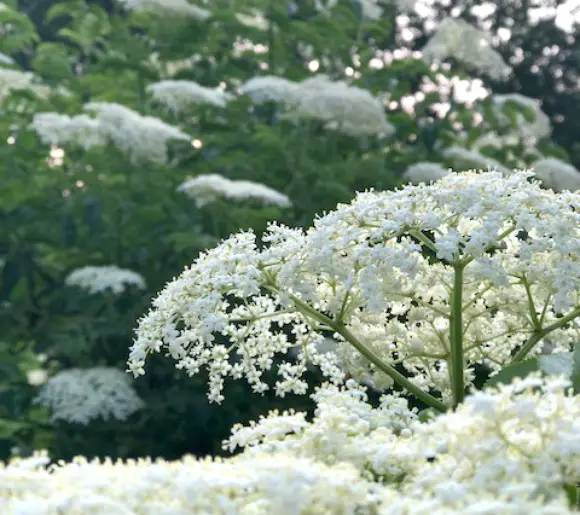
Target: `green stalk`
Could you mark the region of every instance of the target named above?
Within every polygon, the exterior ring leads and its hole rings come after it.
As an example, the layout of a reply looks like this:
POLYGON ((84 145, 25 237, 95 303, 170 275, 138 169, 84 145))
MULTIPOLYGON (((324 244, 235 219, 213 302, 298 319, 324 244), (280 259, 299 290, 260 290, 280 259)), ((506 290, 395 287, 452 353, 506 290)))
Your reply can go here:
MULTIPOLYGON (((333 320, 304 302, 294 295, 289 295, 290 298, 301 312, 313 318, 327 326, 343 337, 367 359, 380 370, 389 376, 398 384, 427 405, 441 412, 446 412, 449 407, 439 400, 415 385, 407 378, 390 365, 386 363, 352 334, 342 322, 333 320)), ((275 291, 277 291, 273 288, 269 288, 275 291)))
POLYGON ((520 362, 523 361, 528 354, 539 341, 553 331, 562 327, 574 319, 580 316, 580 306, 567 315, 559 319, 551 325, 539 330, 535 330, 526 342, 519 350, 512 359, 512 363, 520 362))
POLYGON ((455 408, 463 401, 465 389, 464 382, 463 327, 463 279, 464 265, 457 263, 454 267, 454 284, 451 302, 450 333, 451 347, 451 362, 450 377, 452 386, 453 400, 453 407, 455 408))

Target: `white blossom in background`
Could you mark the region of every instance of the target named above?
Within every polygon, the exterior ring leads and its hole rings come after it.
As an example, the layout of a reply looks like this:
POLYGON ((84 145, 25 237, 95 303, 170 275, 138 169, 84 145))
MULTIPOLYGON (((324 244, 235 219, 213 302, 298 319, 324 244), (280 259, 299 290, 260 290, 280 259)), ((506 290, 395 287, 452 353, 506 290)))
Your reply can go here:
POLYGON ((557 192, 567 190, 572 191, 576 191, 580 190, 580 171, 570 164, 562 161, 556 158, 545 158, 535 162, 532 166, 532 170, 537 178, 542 181, 543 185, 557 192))
POLYGON ((136 10, 152 12, 160 15, 165 14, 176 16, 186 16, 196 19, 200 21, 204 21, 211 17, 212 13, 208 10, 197 6, 185 0, 118 0, 127 10, 136 10))
POLYGON ((254 28, 261 31, 265 31, 269 30, 270 26, 270 22, 264 15, 264 13, 257 9, 251 9, 249 14, 245 13, 236 13, 235 16, 238 22, 245 26, 250 28, 254 28))
POLYGON ((122 151, 128 155, 129 159, 135 163, 142 161, 148 161, 161 165, 167 163, 167 141, 172 140, 178 140, 191 141, 191 137, 175 127, 170 125, 155 117, 144 116, 120 104, 103 102, 87 103, 83 108, 87 111, 95 114, 103 133, 122 151))
POLYGON ((144 406, 143 402, 132 387, 129 377, 120 370, 114 368, 100 367, 85 369, 67 369, 50 378, 41 388, 34 402, 49 409, 51 413, 51 420, 56 421, 60 420, 85 425, 94 419, 101 418, 105 420, 114 419, 122 421, 144 406))
POLYGON ((193 81, 181 80, 165 80, 149 85, 146 90, 152 95, 153 99, 159 102, 175 113, 180 113, 194 105, 199 104, 208 104, 220 107, 225 107, 231 95, 229 95, 219 88, 208 88, 200 85, 193 81))
POLYGON ((422 183, 429 183, 438 180, 451 172, 451 170, 444 168, 440 163, 426 162, 419 162, 413 164, 408 167, 403 175, 403 179, 408 182, 415 184, 422 183))
POLYGON ((109 266, 88 266, 73 270, 65 279, 65 283, 70 286, 77 286, 87 291, 92 294, 101 293, 108 290, 116 294, 120 294, 130 287, 135 287, 143 290, 146 286, 144 278, 139 274, 133 271, 111 265, 109 266))
POLYGON ((506 146, 516 146, 521 143, 521 139, 517 133, 510 133, 503 135, 499 135, 494 132, 487 132, 475 140, 472 144, 471 148, 475 151, 479 152, 484 147, 492 147, 498 149, 500 149, 506 146))
POLYGON ((383 16, 383 8, 379 4, 378 0, 357 0, 358 3, 361 9, 362 17, 364 19, 377 21, 383 16))
POLYGON ((293 90, 285 101, 286 109, 286 117, 292 119, 312 119, 325 122, 328 128, 354 136, 370 135, 389 136, 394 133, 394 128, 386 119, 383 102, 366 90, 348 84, 342 81, 336 82, 329 80, 325 75, 318 75, 299 83, 298 88, 293 90))
POLYGON ((523 107, 532 110, 534 114, 534 121, 530 122, 526 120, 523 114, 517 113, 516 119, 517 123, 516 129, 522 138, 534 142, 538 139, 549 137, 552 131, 550 119, 541 109, 541 104, 539 100, 521 95, 516 93, 510 94, 497 94, 492 96, 492 104, 496 107, 497 115, 507 124, 509 124, 509 118, 504 114, 500 112, 506 102, 513 102, 517 103, 523 107))
POLYGON ((9 56, 3 53, 0 53, 0 65, 12 65, 14 64, 14 60, 9 56))
POLYGON ((290 207, 292 204, 289 198, 285 195, 262 184, 254 182, 241 180, 230 180, 218 174, 208 174, 189 179, 178 187, 178 191, 182 192, 195 200, 197 206, 201 207, 220 198, 237 201, 256 200, 265 204, 276 205, 282 207, 290 207))
POLYGON ((497 51, 492 48, 491 44, 490 35, 480 30, 461 19, 451 18, 446 18, 439 25, 435 33, 421 51, 426 62, 430 63, 443 61, 448 58, 453 58, 465 65, 470 66, 495 79, 506 79, 512 70, 497 51))
POLYGON ((51 89, 39 83, 37 77, 31 72, 24 72, 19 70, 3 68, 0 68, 0 103, 9 95, 11 91, 22 90, 29 90, 37 94, 42 97, 46 97, 50 90, 51 89))
POLYGON ((451 162, 455 168, 462 169, 495 170, 505 175, 510 175, 513 171, 495 159, 482 154, 476 151, 467 149, 457 146, 452 146, 447 148, 443 152, 443 157, 451 162))
POLYGON ((35 369, 27 372, 26 377, 27 375, 27 381, 29 385, 34 386, 39 386, 45 383, 48 379, 48 374, 46 370, 42 369, 35 369))
POLYGON ((270 101, 277 102, 282 102, 289 97, 298 87, 297 83, 288 80, 284 78, 270 75, 253 77, 237 89, 239 94, 249 96, 254 103, 259 104, 270 101))
POLYGON ((36 113, 30 127, 36 132, 43 143, 51 145, 71 144, 72 143, 80 145, 86 150, 99 146, 105 145, 108 139, 107 134, 103 131, 99 121, 84 114, 78 115, 72 117, 61 113, 36 113))
MULTIPOLYGON (((154 299, 152 309, 139 322, 127 367, 136 375, 144 374, 147 355, 165 351, 190 376, 206 369, 209 373, 208 398, 221 403, 225 378, 246 379, 256 393, 263 393, 272 387, 263 380, 264 370, 277 369, 278 377, 273 389, 279 395, 307 393, 308 385, 303 376, 309 366, 314 365, 334 384, 342 384, 349 376, 358 381, 371 376, 374 381, 385 375, 353 346, 344 334, 324 320, 337 320, 384 363, 403 367, 415 386, 439 394, 447 404, 450 400, 450 380, 447 366, 450 350, 450 290, 444 286, 453 283, 453 260, 470 260, 463 270, 465 385, 472 384, 475 364, 484 364, 495 371, 503 367, 533 332, 525 283, 544 311, 543 324, 547 327, 564 315, 572 316, 580 310, 580 193, 556 193, 541 188, 531 172, 514 172, 506 176, 496 171, 448 174, 432 185, 405 186, 397 191, 359 193, 355 200, 317 219, 308 231, 272 224, 260 240, 269 246, 258 249, 253 232, 237 233, 200 257, 154 299), (429 244, 440 262, 432 263, 424 253, 425 233, 434 234, 429 244), (291 348, 299 349, 297 359, 274 364, 274 358, 288 353, 291 348), (324 349, 323 342, 336 329, 332 337, 339 342, 335 351, 324 349), (214 334, 227 338, 228 344, 216 343, 214 334), (522 230, 528 235, 525 241, 517 236, 522 230)), ((579 324, 571 324, 549 333, 556 352, 565 351, 580 338, 579 324)), ((530 356, 542 350, 536 345, 530 356)))

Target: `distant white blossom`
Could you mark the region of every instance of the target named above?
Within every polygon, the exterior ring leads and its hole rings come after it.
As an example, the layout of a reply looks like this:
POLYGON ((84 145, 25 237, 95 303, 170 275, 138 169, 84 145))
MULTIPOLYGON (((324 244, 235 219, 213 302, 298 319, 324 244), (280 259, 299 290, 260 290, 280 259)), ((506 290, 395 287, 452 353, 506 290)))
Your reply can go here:
POLYGON ((286 108, 286 117, 300 119, 312 119, 327 123, 327 127, 353 136, 370 135, 391 136, 394 132, 394 128, 386 119, 383 102, 364 89, 349 85, 344 81, 333 82, 323 75, 318 75, 300 83, 298 88, 290 91, 290 96, 285 100, 286 108))
POLYGON ((277 205, 281 207, 287 207, 291 206, 291 201, 287 196, 277 191, 262 184, 254 182, 241 180, 230 180, 218 174, 207 174, 198 176, 188 180, 178 187, 178 191, 183 192, 195 200, 197 206, 201 207, 220 198, 237 201, 252 200, 257 200, 265 204, 277 205))
POLYGON ((423 182, 428 183, 438 180, 452 171, 445 168, 439 163, 425 162, 419 162, 413 164, 408 167, 403 176, 406 181, 415 184, 423 182))
POLYGON ((61 420, 72 423, 87 424, 96 418, 124 420, 145 405, 134 390, 128 376, 118 369, 102 367, 95 367, 87 369, 67 369, 50 378, 42 388, 35 400, 36 403, 46 407, 51 411, 51 421, 61 420))
POLYGON ((126 153, 133 162, 148 161, 158 164, 165 164, 167 160, 167 141, 172 140, 181 140, 190 141, 191 137, 175 127, 168 124, 157 118, 149 116, 144 116, 126 107, 119 104, 103 102, 87 103, 83 108, 89 112, 95 113, 101 129, 120 150, 126 153))
POLYGON ((278 102, 282 102, 289 97, 298 87, 297 83, 284 79, 286 78, 269 75, 251 78, 238 89, 240 95, 248 95, 254 103, 258 104, 269 101, 278 102))
POLYGON ((580 190, 580 171, 570 164, 562 161, 556 158, 551 157, 539 160, 532 165, 532 169, 538 179, 542 181, 543 185, 555 191, 562 191, 567 190, 572 191, 576 191, 580 190))
POLYGON ((514 102, 525 108, 533 110, 534 116, 534 121, 530 122, 526 120, 523 114, 517 113, 516 119, 517 123, 516 129, 522 138, 535 142, 536 139, 541 139, 550 136, 552 129, 550 119, 543 111, 539 100, 514 93, 510 94, 497 94, 492 96, 492 100, 493 104, 499 112, 500 119, 506 123, 509 123, 509 118, 500 111, 506 102, 514 102))
POLYGON ((469 150, 458 146, 452 146, 443 150, 443 156, 452 163, 454 167, 461 169, 495 170, 507 176, 513 172, 498 161, 473 150, 469 150))
POLYGON ((242 25, 262 31, 266 31, 270 28, 270 23, 268 19, 263 15, 265 14, 257 9, 251 9, 250 14, 242 13, 236 13, 235 16, 239 23, 243 24, 242 25))
POLYGON ((500 54, 492 48, 490 35, 480 30, 461 19, 451 18, 446 18, 439 25, 436 32, 421 51, 425 60, 430 63, 444 60, 451 57, 463 64, 470 66, 495 79, 505 79, 512 70, 505 62, 500 54))
POLYGON ((86 150, 90 149, 96 146, 103 146, 107 141, 107 135, 101 126, 100 121, 83 114, 71 117, 67 115, 48 112, 50 113, 36 113, 30 127, 36 131, 43 143, 52 145, 69 144, 74 143, 80 145, 86 150))
POLYGON ((110 266, 89 266, 73 270, 65 280, 65 284, 73 286, 77 286, 86 290, 92 294, 104 292, 108 290, 116 294, 120 294, 130 286, 142 289, 146 287, 144 278, 139 274, 130 270, 118 268, 117 266, 112 265, 110 266))
POLYGON ((167 14, 175 16, 187 16, 202 21, 206 20, 211 17, 211 11, 192 4, 186 0, 118 0, 129 10, 137 10, 148 11, 160 14, 167 14))
POLYGON ((147 86, 147 90, 155 100, 163 104, 173 112, 178 113, 183 111, 195 104, 210 104, 219 107, 225 107, 231 95, 229 95, 219 88, 208 88, 200 85, 193 81, 181 80, 165 80, 147 86))
POLYGON ((28 383, 32 386, 38 386, 44 384, 48 379, 48 374, 46 370, 42 369, 35 369, 27 372, 26 374, 28 383))
POLYGON ((14 60, 9 56, 3 53, 0 53, 0 65, 12 65, 14 64, 14 60))
POLYGON ((11 91, 24 90, 30 90, 42 97, 46 97, 50 93, 50 88, 41 84, 36 75, 31 72, 24 72, 19 70, 3 68, 0 68, 0 102, 2 102, 6 96, 8 96, 11 91))

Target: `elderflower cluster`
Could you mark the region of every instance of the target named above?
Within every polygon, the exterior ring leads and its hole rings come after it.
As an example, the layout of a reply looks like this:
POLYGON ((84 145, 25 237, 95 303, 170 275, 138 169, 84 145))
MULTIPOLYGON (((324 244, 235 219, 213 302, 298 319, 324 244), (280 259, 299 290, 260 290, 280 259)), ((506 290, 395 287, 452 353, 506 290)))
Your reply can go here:
MULTIPOLYGON (((449 173, 433 185, 406 186, 397 191, 360 193, 355 200, 315 220, 314 226, 306 231, 273 224, 260 240, 267 245, 259 249, 253 232, 235 234, 216 248, 205 253, 158 295, 150 312, 140 320, 129 358, 129 370, 141 376, 148 354, 165 351, 188 375, 209 372, 209 399, 220 403, 225 377, 244 378, 258 394, 271 388, 261 376, 274 367, 274 358, 297 348, 296 360, 277 361, 278 380, 274 386, 278 395, 307 392, 304 374, 308 366, 316 366, 333 384, 341 384, 349 374, 354 379, 370 378, 375 385, 389 386, 388 367, 402 367, 415 386, 432 392, 446 403, 450 401, 451 318, 456 267, 461 265, 461 279, 465 384, 472 384, 476 363, 497 371, 510 361, 512 356, 538 329, 557 324, 549 336, 556 352, 569 349, 573 342, 580 340, 580 327, 573 318, 580 315, 580 194, 547 191, 531 180, 532 172, 518 172, 505 176, 498 172, 449 173), (323 345, 329 335, 336 339, 334 350, 323 345), (557 322, 563 316, 572 323, 557 322)), ((541 350, 541 343, 531 350, 530 355, 541 350)))
POLYGON ((519 135, 524 141, 534 142, 538 139, 549 137, 552 131, 550 119, 543 111, 539 100, 521 95, 516 93, 511 94, 497 94, 492 96, 492 101, 500 121, 506 124, 510 123, 508 118, 501 110, 507 102, 513 102, 518 104, 523 108, 531 110, 534 115, 534 120, 531 122, 526 119, 522 113, 516 113, 516 129, 519 135))
POLYGON ((109 266, 88 266, 73 270, 65 279, 66 284, 72 286, 77 286, 87 291, 92 294, 102 293, 108 290, 116 294, 122 294, 130 285, 143 290, 146 286, 144 278, 139 274, 131 270, 118 268, 117 266, 111 265, 109 266))
POLYGON ((175 113, 180 113, 194 105, 201 104, 208 104, 220 107, 225 107, 230 96, 219 88, 208 88, 200 85, 193 81, 181 80, 164 80, 147 86, 147 90, 157 102, 159 102, 175 113))
POLYGON ((536 375, 472 394, 456 409, 422 423, 401 397, 384 396, 377 408, 370 405, 364 390, 350 380, 344 390, 327 384, 314 395, 317 407, 313 420, 308 422, 303 414, 273 412, 250 426, 236 426, 226 448, 245 447, 242 453, 226 459, 196 459, 188 456, 174 462, 145 458, 124 461, 75 459, 68 463, 51 464, 46 452, 35 453, 31 458, 15 458, 6 465, 0 464, 0 504, 7 515, 107 514, 111 515, 165 513, 180 515, 211 513, 249 514, 412 515, 520 515, 527 513, 542 515, 572 515, 564 489, 580 483, 580 397, 573 395, 569 382, 558 377, 542 378, 536 375))
POLYGON ((67 369, 48 379, 35 399, 35 403, 48 408, 51 413, 51 420, 56 421, 60 420, 85 425, 96 418, 125 420, 145 405, 133 388, 127 375, 115 368, 95 367, 87 369, 67 369))
POLYGON ((25 460, 16 460, 3 467, 0 463, 0 503, 4 515, 57 515, 65 513, 69 515, 146 515, 159 514, 190 515, 215 513, 237 515, 290 515, 299 514, 324 515, 375 514, 379 499, 375 492, 377 486, 361 478, 354 467, 347 464, 340 464, 330 467, 309 459, 278 455, 274 461, 270 455, 256 455, 250 457, 242 456, 225 461, 206 459, 200 460, 187 456, 177 461, 143 459, 113 462, 110 458, 102 462, 78 457, 71 462, 44 467, 46 458, 41 456, 25 460))
POLYGON ((324 123, 327 128, 339 131, 353 136, 372 135, 391 136, 394 132, 393 126, 386 120, 383 103, 364 89, 349 85, 343 81, 334 82, 324 75, 320 74, 298 83, 292 82, 280 77, 268 76, 253 78, 240 87, 239 92, 249 96, 256 103, 271 101, 282 103, 285 111, 284 117, 290 119, 311 119, 324 123))
POLYGON ((572 191, 576 191, 580 190, 580 171, 576 169, 573 165, 564 162, 556 158, 545 158, 535 162, 532 166, 532 169, 535 173, 536 177, 548 188, 558 191, 562 191, 567 190, 572 191))
POLYGON ((453 58, 463 64, 470 66, 487 75, 497 80, 504 79, 510 74, 511 69, 505 62, 500 54, 492 48, 489 35, 461 19, 451 18, 446 18, 439 25, 435 33, 421 51, 425 60, 430 63, 444 60, 448 58, 453 58))
POLYGON ((445 168, 440 163, 426 162, 419 162, 411 165, 407 168, 402 178, 407 182, 415 184, 422 183, 429 183, 438 180, 451 172, 450 170, 445 168))
POLYGON ((161 15, 184 16, 196 19, 200 21, 204 21, 211 17, 212 13, 208 10, 197 6, 191 3, 187 0, 118 0, 126 9, 131 10, 150 12, 161 15))
POLYGON ((508 175, 512 173, 512 171, 495 159, 480 153, 475 150, 471 150, 457 146, 450 146, 443 151, 443 157, 451 163, 455 167, 461 169, 469 169, 488 170, 492 169, 496 171, 500 172, 504 175, 508 175))
POLYGON ((84 114, 71 117, 67 115, 49 112, 45 113, 36 113, 30 127, 36 132, 43 143, 52 145, 67 144, 77 144, 86 150, 96 147, 105 145, 107 141, 107 135, 101 130, 101 126, 99 121, 84 114))
POLYGON ((165 164, 167 160, 167 141, 172 140, 192 140, 189 135, 155 117, 144 116, 124 106, 114 103, 98 102, 85 104, 85 110, 96 115, 93 117, 83 114, 70 117, 56 113, 37 113, 34 118, 31 127, 44 143, 55 145, 77 144, 86 150, 103 145, 110 141, 134 163, 146 161, 157 164, 165 164))
POLYGON ((0 103, 13 91, 20 90, 29 90, 41 96, 46 96, 49 88, 37 82, 37 77, 31 72, 25 72, 18 70, 3 68, 0 67, 0 103))
POLYGON ((250 181, 238 180, 230 180, 218 174, 207 174, 195 177, 186 181, 178 187, 178 191, 182 192, 194 199, 197 206, 202 207, 207 204, 215 201, 219 198, 224 198, 229 200, 240 201, 255 200, 264 204, 276 205, 282 207, 290 207, 292 204, 289 198, 285 195, 262 184, 250 181))

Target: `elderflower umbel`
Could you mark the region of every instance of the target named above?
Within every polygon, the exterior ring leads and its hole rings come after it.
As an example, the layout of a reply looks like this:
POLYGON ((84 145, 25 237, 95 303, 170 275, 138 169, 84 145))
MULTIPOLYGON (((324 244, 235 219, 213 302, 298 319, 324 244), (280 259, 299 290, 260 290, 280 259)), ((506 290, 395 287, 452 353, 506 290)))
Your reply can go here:
MULTIPOLYGON (((267 246, 259 249, 253 232, 235 234, 214 249, 206 252, 158 295, 151 311, 140 320, 129 358, 129 369, 136 375, 143 374, 147 354, 164 351, 177 362, 176 366, 193 376, 205 368, 209 373, 209 400, 221 402, 225 377, 245 378, 258 394, 271 388, 263 379, 264 371, 274 367, 274 357, 287 354, 291 348, 299 349, 296 361, 277 363, 276 394, 305 393, 308 387, 303 374, 313 364, 333 383, 341 384, 348 375, 356 379, 367 377, 380 384, 390 366, 402 366, 414 385, 450 401, 450 325, 455 264, 462 262, 464 384, 472 384, 475 364, 483 364, 497 372, 540 327, 550 327, 563 315, 570 321, 580 314, 580 194, 567 192, 554 193, 531 181, 532 172, 450 173, 431 185, 406 186, 397 191, 360 193, 354 201, 320 217, 308 231, 272 224, 261 239, 267 246), (336 341, 335 351, 321 345, 330 334, 336 341), (374 356, 372 362, 357 350, 363 348, 374 356), (537 311, 530 315, 530 295, 537 311), (438 260, 425 255, 428 248, 438 260)), ((550 339, 556 351, 566 350, 580 338, 580 327, 570 322, 550 332, 550 339)), ((541 346, 535 346, 529 355, 539 352, 541 346)))
POLYGON ((532 169, 535 173, 536 177, 548 188, 558 191, 565 191, 563 190, 575 191, 580 190, 580 171, 576 169, 573 165, 564 162, 556 158, 545 158, 535 162, 532 166, 532 169))
POLYGON ((163 104, 170 110, 176 113, 182 112, 193 105, 200 104, 210 104, 219 107, 225 107, 229 98, 228 94, 218 88, 208 88, 200 85, 193 81, 181 80, 165 80, 147 86, 147 90, 155 100, 163 104))
POLYGON ((527 121, 522 113, 517 113, 516 117, 517 129, 521 137, 525 140, 535 141, 550 136, 552 129, 550 119, 542 110, 540 101, 517 93, 510 94, 497 94, 492 96, 492 102, 498 112, 497 113, 501 120, 505 123, 509 123, 509 119, 501 111, 506 102, 513 102, 518 104, 524 108, 532 110, 534 114, 534 120, 531 122, 527 121))
POLYGON ((450 162, 451 162, 454 167, 460 169, 470 169, 487 170, 492 169, 500 172, 504 175, 508 175, 512 173, 512 171, 495 159, 482 154, 474 150, 470 150, 457 146, 453 146, 446 148, 443 152, 443 157, 450 162))
POLYGON ((127 154, 132 162, 149 161, 158 164, 165 164, 167 160, 167 141, 172 140, 178 140, 191 141, 191 137, 175 127, 170 125, 155 117, 144 116, 122 105, 104 102, 87 103, 84 107, 87 112, 95 113, 102 132, 122 151, 127 154))
POLYGON ((277 102, 283 102, 298 86, 297 84, 284 78, 270 75, 251 78, 238 89, 240 94, 249 96, 254 103, 259 104, 270 101, 277 102))
POLYGON ((66 369, 51 378, 44 384, 34 402, 50 409, 52 422, 61 420, 85 425, 96 418, 124 420, 145 405, 134 390, 127 375, 115 368, 95 367, 87 369, 66 369))
POLYGON ((84 114, 71 117, 65 114, 50 113, 36 113, 30 127, 36 132, 43 143, 51 145, 69 144, 74 143, 79 145, 86 150, 88 150, 96 146, 102 146, 106 144, 107 140, 107 136, 102 129, 99 121, 84 114))
POLYGON ((411 183, 415 184, 424 182, 429 183, 438 180, 451 172, 438 163, 426 162, 419 162, 411 165, 407 168, 403 176, 403 179, 411 183))
POLYGON ((220 198, 237 201, 256 200, 264 204, 276 205, 282 207, 291 207, 291 200, 285 195, 260 183, 240 180, 230 180, 218 174, 207 174, 198 176, 188 180, 179 186, 177 190, 184 193, 195 200, 197 206, 201 207, 220 198))
POLYGON ((500 54, 491 47, 490 36, 461 19, 451 18, 446 18, 439 25, 436 32, 421 51, 425 60, 429 63, 445 60, 450 57, 455 59, 461 63, 470 66, 495 79, 505 79, 512 70, 505 62, 500 54))
POLYGON ((37 78, 32 72, 24 72, 19 70, 0 68, 0 102, 9 95, 11 91, 22 90, 29 90, 34 92, 43 96, 46 94, 46 88, 40 84, 37 83, 37 78))
POLYGON ((202 21, 206 20, 211 17, 211 11, 192 4, 186 0, 119 0, 127 10, 135 10, 146 11, 158 14, 162 14, 176 16, 187 16, 202 21))
POLYGON ((108 290, 116 294, 124 292, 128 287, 132 286, 140 289, 144 289, 146 285, 143 277, 139 274, 133 271, 119 268, 113 265, 108 266, 88 266, 73 270, 65 280, 66 285, 77 286, 86 290, 92 294, 101 293, 108 290))

